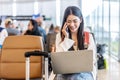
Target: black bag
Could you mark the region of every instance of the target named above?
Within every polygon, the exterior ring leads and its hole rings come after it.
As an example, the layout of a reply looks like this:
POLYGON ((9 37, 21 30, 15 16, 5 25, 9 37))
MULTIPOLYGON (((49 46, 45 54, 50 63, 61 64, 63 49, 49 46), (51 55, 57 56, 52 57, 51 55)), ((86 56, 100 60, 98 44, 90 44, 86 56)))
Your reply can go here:
POLYGON ((105 69, 105 67, 104 60, 105 60, 103 56, 102 55, 98 55, 98 62, 97 60, 98 69, 105 69))

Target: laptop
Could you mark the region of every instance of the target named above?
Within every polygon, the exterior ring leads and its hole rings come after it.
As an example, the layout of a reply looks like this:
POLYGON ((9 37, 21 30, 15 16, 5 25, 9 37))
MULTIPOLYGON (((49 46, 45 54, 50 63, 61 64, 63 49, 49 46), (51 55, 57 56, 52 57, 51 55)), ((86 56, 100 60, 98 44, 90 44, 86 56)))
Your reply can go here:
POLYGON ((73 51, 61 52, 55 52, 51 53, 52 66, 54 74, 67 74, 76 73, 85 72, 89 72, 93 70, 93 51, 91 50, 81 50, 77 51, 73 51))

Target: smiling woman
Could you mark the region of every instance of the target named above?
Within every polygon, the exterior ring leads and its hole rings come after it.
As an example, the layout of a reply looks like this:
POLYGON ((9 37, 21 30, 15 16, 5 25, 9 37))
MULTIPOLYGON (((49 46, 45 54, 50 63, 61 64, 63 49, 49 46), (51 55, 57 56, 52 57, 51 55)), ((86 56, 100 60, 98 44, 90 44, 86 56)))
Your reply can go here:
MULTIPOLYGON (((70 6, 68 7, 67 7, 64 14, 63 21, 60 33, 57 34, 56 39, 56 52, 70 51, 73 50, 71 51, 78 50, 83 50, 85 49, 84 42, 84 22, 81 10, 78 7, 74 6, 70 6)), ((94 70, 91 72, 83 72, 71 74, 58 74, 56 78, 58 80, 96 80, 96 69, 97 69, 96 65, 95 65, 94 66, 94 70)), ((96 63, 96 48, 95 43, 93 39, 93 37, 90 33, 88 36, 90 37, 89 42, 91 44, 89 44, 87 49, 89 50, 93 50, 94 58, 94 62, 93 60, 94 64, 97 64, 96 63)), ((67 57, 66 58, 67 60, 67 57)))

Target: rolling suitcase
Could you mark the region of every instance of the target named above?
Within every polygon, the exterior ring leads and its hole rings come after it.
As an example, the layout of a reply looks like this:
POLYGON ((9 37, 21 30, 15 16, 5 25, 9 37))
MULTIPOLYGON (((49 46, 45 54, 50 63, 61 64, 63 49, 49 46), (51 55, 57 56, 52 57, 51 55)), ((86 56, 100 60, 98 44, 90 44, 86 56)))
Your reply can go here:
POLYGON ((49 53, 40 51, 29 51, 31 52, 27 52, 25 53, 26 63, 26 80, 30 80, 30 56, 44 56, 44 61, 45 59, 44 63, 45 61, 45 80, 49 80, 48 77, 48 61, 49 53))

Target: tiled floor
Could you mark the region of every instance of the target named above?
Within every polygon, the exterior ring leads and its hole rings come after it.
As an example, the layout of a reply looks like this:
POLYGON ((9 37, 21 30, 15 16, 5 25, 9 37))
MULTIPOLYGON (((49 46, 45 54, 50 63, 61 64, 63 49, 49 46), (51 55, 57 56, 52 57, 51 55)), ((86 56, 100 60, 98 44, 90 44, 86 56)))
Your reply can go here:
POLYGON ((112 59, 114 58, 108 57, 107 56, 108 68, 109 69, 103 69, 98 71, 98 80, 120 80, 120 63, 118 62, 117 61, 117 60, 112 59))

